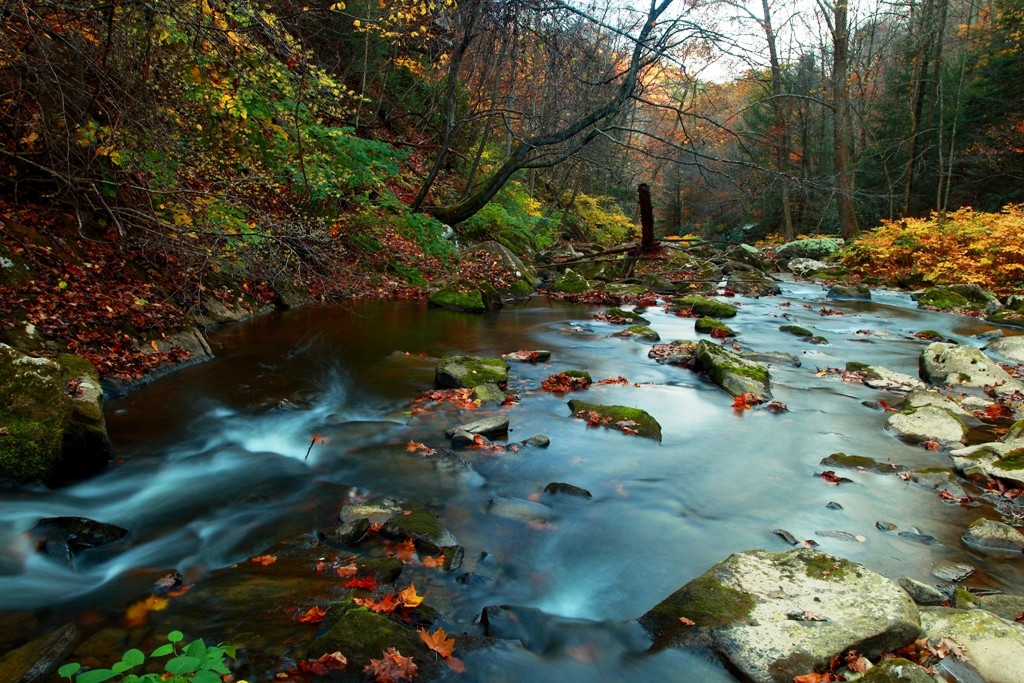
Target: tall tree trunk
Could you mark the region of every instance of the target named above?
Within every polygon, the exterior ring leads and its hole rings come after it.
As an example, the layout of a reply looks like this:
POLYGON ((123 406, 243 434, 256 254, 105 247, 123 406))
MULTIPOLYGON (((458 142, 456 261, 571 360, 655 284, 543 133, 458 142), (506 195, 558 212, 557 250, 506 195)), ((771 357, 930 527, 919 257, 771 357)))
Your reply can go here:
POLYGON ((638 194, 640 214, 641 230, 641 251, 648 252, 655 250, 654 223, 650 186, 646 183, 641 183, 638 187, 638 194))
MULTIPOLYGON (((831 19, 826 15, 833 38, 832 99, 834 113, 834 167, 838 197, 837 206, 841 232, 844 238, 856 237, 860 231, 857 221, 854 192, 855 188, 851 157, 850 142, 852 135, 852 115, 849 95, 848 76, 848 59, 849 37, 847 0, 839 0, 831 7, 832 13, 831 19)), ((828 6, 822 0, 818 0, 823 9, 828 6)))
POLYGON ((773 113, 772 142, 775 153, 775 171, 781 176, 780 195, 783 213, 783 236, 787 241, 795 239, 795 234, 790 196, 789 179, 787 169, 789 161, 789 125, 785 102, 782 96, 782 79, 777 47, 776 35, 772 24, 769 0, 762 0, 763 21, 762 25, 765 32, 769 51, 773 113))

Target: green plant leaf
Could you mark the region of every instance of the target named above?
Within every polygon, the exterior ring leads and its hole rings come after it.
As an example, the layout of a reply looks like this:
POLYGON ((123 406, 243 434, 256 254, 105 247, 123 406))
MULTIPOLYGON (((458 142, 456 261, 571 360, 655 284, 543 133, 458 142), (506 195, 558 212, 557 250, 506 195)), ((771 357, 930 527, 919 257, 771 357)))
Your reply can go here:
POLYGON ((207 649, 203 640, 202 639, 198 639, 188 645, 184 650, 184 654, 202 660, 206 655, 207 649))
POLYGON ((191 673, 197 670, 201 664, 201 660, 193 656, 182 655, 174 658, 168 661, 165 666, 165 670, 170 673, 177 675, 191 673))
POLYGON ((197 671, 192 678, 192 683, 221 683, 221 676, 211 671, 197 671))
POLYGON ((150 657, 160 657, 165 656, 170 654, 174 651, 172 643, 168 643, 158 647, 151 653, 150 657))
POLYGON ((94 669, 81 674, 76 679, 76 683, 100 683, 109 680, 117 675, 117 672, 110 669, 94 669))
POLYGON ((170 632, 167 636, 167 640, 171 643, 176 643, 181 642, 184 638, 184 634, 180 631, 176 630, 170 632))
POLYGON ((75 661, 61 666, 58 670, 58 675, 70 679, 81 669, 81 665, 75 661))
POLYGON ((130 665, 123 661, 120 661, 115 663, 111 666, 111 670, 117 673, 123 673, 131 669, 131 665, 130 665))
POLYGON ((122 657, 122 661, 132 667, 138 666, 144 663, 146 658, 144 654, 140 649, 132 648, 125 652, 122 657))

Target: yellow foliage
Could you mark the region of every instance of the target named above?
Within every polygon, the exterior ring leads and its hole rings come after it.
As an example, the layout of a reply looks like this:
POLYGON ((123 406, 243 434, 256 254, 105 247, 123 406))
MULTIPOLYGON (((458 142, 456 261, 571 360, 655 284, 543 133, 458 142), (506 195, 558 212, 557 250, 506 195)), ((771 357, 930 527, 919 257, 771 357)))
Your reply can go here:
POLYGON ((905 219, 897 221, 883 221, 880 227, 864 235, 843 253, 844 264, 852 271, 892 280, 907 280, 933 284, 976 284, 997 292, 1004 292, 1019 288, 1024 278, 1024 248, 1019 239, 1024 232, 1024 205, 1008 205, 999 213, 976 212, 967 206, 943 217, 933 213, 928 219, 905 219))
POLYGON ((605 245, 617 244, 624 241, 635 232, 636 226, 630 218, 623 214, 619 206, 610 197, 594 196, 578 193, 576 197, 572 208, 582 227, 592 240, 605 245))

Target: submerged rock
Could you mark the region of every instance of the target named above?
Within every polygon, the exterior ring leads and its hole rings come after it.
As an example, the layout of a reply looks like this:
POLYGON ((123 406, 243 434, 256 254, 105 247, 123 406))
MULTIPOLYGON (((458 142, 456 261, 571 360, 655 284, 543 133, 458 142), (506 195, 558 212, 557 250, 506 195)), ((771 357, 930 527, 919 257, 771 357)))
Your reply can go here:
POLYGON ((435 385, 439 388, 472 388, 488 382, 503 384, 508 380, 509 365, 500 358, 494 358, 470 356, 449 356, 441 359, 435 371, 435 385))
POLYGON ((888 462, 881 462, 867 456, 849 455, 842 453, 834 453, 821 460, 819 464, 831 468, 842 468, 853 469, 881 474, 894 474, 907 471, 906 467, 888 462))
POLYGON ((826 668, 830 659, 852 649, 870 657, 904 646, 917 638, 920 628, 917 608, 910 596, 893 582, 853 562, 804 548, 783 553, 752 551, 734 554, 665 599, 640 618, 640 623, 651 633, 657 646, 710 647, 745 679, 761 683, 790 683, 795 676, 826 668), (680 622, 682 616, 696 625, 692 627, 680 622))
POLYGON ((459 425, 446 430, 446 435, 450 438, 460 431, 491 437, 507 434, 509 426, 509 418, 505 415, 495 415, 459 425))
POLYGON ((705 297, 693 295, 691 296, 679 297, 674 300, 675 307, 680 310, 684 310, 689 309, 693 315, 700 317, 711 317, 719 319, 724 318, 735 317, 739 310, 734 306, 729 304, 705 297))
POLYGON ((707 374, 710 379, 733 396, 738 396, 745 393, 752 393, 761 399, 771 399, 769 372, 765 367, 744 358, 718 345, 703 340, 697 343, 695 351, 695 365, 697 369, 707 374))
POLYGON ((625 406, 596 404, 574 399, 567 402, 574 418, 586 420, 588 423, 622 431, 627 434, 654 439, 660 442, 662 437, 660 425, 656 419, 644 410, 625 406))
POLYGON ((705 333, 717 337, 735 337, 736 333, 732 328, 718 320, 710 317, 703 317, 696 320, 695 325, 695 331, 698 333, 705 333))
POLYGON ((575 485, 562 482, 551 482, 545 486, 543 493, 553 495, 559 494, 582 497, 590 499, 592 496, 591 492, 581 487, 575 485))
POLYGON ((65 661, 80 638, 80 634, 75 624, 66 624, 47 633, 15 649, 0 656, 0 680, 16 683, 32 683, 45 680, 65 661))
POLYGON ((826 294, 826 298, 831 300, 846 301, 867 301, 871 300, 871 293, 869 288, 865 285, 833 285, 826 294))
POLYGON ((984 518, 978 518, 966 531, 962 537, 963 542, 970 547, 983 551, 1003 551, 1019 554, 1024 553, 1024 534, 1008 524, 984 518))
POLYGON ((489 501, 487 509, 488 513, 499 516, 528 522, 535 521, 549 521, 553 515, 552 509, 546 505, 523 499, 511 497, 495 497, 489 501))
POLYGON ((126 537, 129 532, 125 529, 118 526, 82 517, 55 517, 40 519, 31 533, 44 553, 73 569, 75 556, 83 551, 112 544, 126 537))
POLYGON ((411 537, 417 548, 432 554, 444 554, 444 569, 453 570, 460 568, 465 551, 453 535, 432 512, 421 508, 415 508, 396 515, 385 522, 381 528, 382 533, 401 539, 411 537))

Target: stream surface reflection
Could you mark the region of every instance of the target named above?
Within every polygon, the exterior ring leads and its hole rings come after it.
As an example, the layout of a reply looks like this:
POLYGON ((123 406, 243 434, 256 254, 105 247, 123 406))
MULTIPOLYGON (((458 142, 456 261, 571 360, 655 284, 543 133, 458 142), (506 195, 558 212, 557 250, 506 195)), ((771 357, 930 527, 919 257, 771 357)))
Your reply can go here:
MULTIPOLYGON (((100 606, 127 604, 151 585, 155 572, 176 568, 191 580, 264 551, 276 541, 330 526, 346 501, 386 496, 431 508, 467 550, 462 570, 486 579, 463 584, 438 571, 419 592, 454 622, 470 630, 484 606, 505 604, 537 608, 549 617, 550 646, 534 653, 503 646, 468 655, 466 680, 735 680, 717 664, 678 650, 640 657, 649 643, 631 620, 732 552, 756 548, 789 549, 771 530, 780 527, 894 579, 903 574, 932 584, 931 567, 945 561, 966 561, 980 568, 973 584, 1019 593, 1024 585, 1019 563, 974 555, 958 537, 983 510, 947 505, 934 493, 890 476, 844 471, 855 483, 833 488, 816 476, 821 458, 838 451, 914 467, 948 466, 948 456, 901 442, 882 430, 887 414, 862 403, 900 397, 815 374, 815 370, 856 360, 915 375, 923 342, 910 335, 925 328, 970 345, 990 326, 969 318, 921 311, 903 294, 879 292, 872 303, 830 302, 815 284, 785 283, 782 297, 736 298, 741 313, 729 321, 744 348, 795 354, 802 366, 772 365, 773 393, 790 412, 733 411, 729 396, 695 373, 648 359, 650 345, 610 335, 621 328, 593 320, 596 308, 535 299, 525 306, 484 315, 456 314, 402 301, 304 307, 217 329, 209 337, 217 359, 172 373, 110 403, 107 417, 117 462, 98 477, 60 490, 33 488, 5 492, 0 504, 0 610, 30 610, 52 625, 100 606), (465 451, 475 473, 448 469, 405 448, 409 440, 444 447, 444 429, 486 411, 409 413, 411 400, 432 386, 437 357, 452 354, 492 355, 539 347, 553 351, 549 364, 512 364, 509 386, 523 397, 506 411, 511 421, 510 442, 545 433, 552 446, 502 454, 465 451), (661 444, 570 420, 566 399, 539 390, 542 379, 565 369, 587 369, 595 379, 624 376, 631 385, 594 385, 585 400, 644 408, 663 425, 661 444), (82 554, 74 572, 33 551, 28 532, 42 517, 84 516, 128 528, 126 542, 82 554), (493 497, 530 498, 550 482, 567 482, 590 490, 594 499, 550 496, 551 522, 534 524, 489 513, 493 497), (878 519, 934 536, 939 543, 924 545, 876 529, 878 519), (828 339, 829 345, 810 345, 778 330, 781 324, 799 324, 828 339), (861 544, 816 535, 819 530, 840 530, 867 538, 861 544), (822 316, 822 305, 845 314, 822 316)), ((652 307, 644 313, 663 340, 695 339, 694 322, 652 307)))

